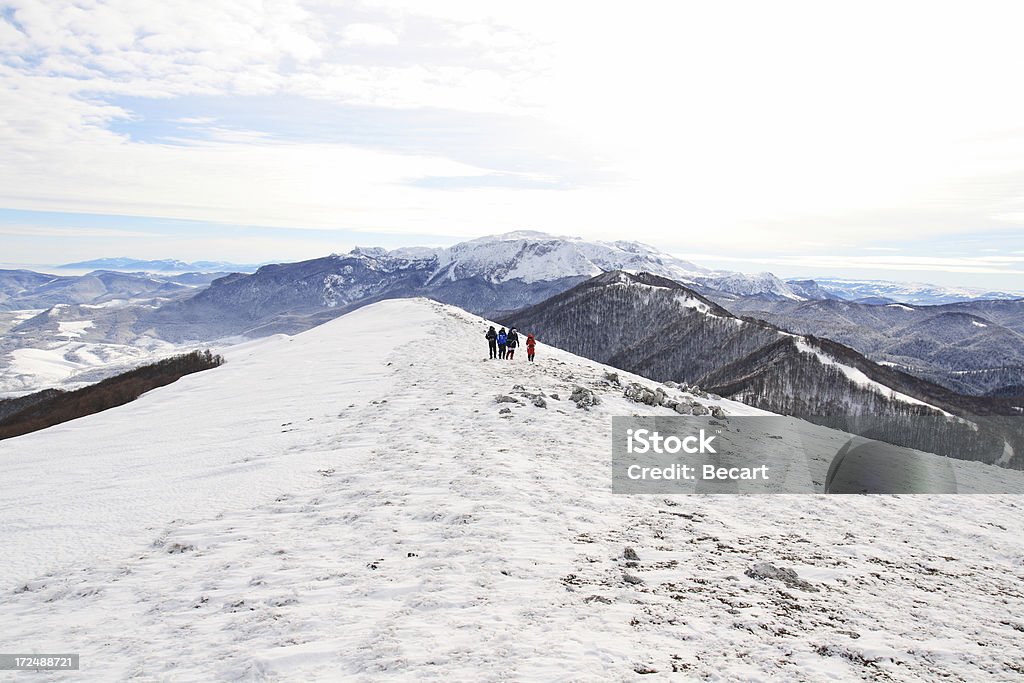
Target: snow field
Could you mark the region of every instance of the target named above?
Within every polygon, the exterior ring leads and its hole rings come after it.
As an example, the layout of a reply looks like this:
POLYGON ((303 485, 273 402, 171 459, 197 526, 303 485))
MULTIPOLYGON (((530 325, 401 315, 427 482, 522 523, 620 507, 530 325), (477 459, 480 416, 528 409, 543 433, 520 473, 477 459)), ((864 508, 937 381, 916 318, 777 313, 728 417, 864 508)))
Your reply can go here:
MULTIPOLYGON (((607 368, 540 344, 536 362, 485 360, 484 320, 423 299, 377 303, 295 337, 280 336, 227 349, 228 364, 146 394, 132 404, 0 444, 6 479, 0 485, 0 651, 81 652, 83 669, 75 680, 625 680, 674 678, 720 680, 1013 680, 1024 672, 1019 645, 1023 552, 1017 532, 1023 510, 1017 497, 613 496, 610 492, 610 416, 668 412, 630 402, 609 388, 589 412, 567 401, 574 384, 598 387, 607 368), (793 568, 810 590, 745 575, 759 561, 793 568), (547 394, 547 408, 494 401, 517 385, 547 394)), ((711 401, 735 415, 761 413, 731 401, 711 401)))

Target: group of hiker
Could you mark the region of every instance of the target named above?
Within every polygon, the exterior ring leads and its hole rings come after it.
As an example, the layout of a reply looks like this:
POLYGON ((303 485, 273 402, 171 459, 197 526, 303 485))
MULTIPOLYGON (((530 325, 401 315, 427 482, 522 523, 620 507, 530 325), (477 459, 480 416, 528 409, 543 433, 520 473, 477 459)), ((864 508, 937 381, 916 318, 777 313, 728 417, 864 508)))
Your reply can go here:
MULTIPOLYGON (((501 359, 512 360, 516 349, 519 345, 519 334, 514 327, 506 331, 504 327, 497 331, 492 325, 485 334, 489 347, 490 359, 501 359)), ((527 335, 526 341, 527 355, 529 361, 534 361, 536 343, 533 333, 527 335)))

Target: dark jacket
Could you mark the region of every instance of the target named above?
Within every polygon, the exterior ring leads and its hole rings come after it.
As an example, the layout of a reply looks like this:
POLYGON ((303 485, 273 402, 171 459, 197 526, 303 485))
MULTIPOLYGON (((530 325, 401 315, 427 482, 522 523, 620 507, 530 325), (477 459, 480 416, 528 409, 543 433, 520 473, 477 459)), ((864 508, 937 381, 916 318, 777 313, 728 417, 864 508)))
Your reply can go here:
POLYGON ((485 338, 489 341, 494 342, 497 338, 497 333, 492 326, 485 334, 485 338))
POLYGON ((510 348, 514 348, 518 346, 519 338, 517 332, 511 331, 507 337, 507 346, 510 348))

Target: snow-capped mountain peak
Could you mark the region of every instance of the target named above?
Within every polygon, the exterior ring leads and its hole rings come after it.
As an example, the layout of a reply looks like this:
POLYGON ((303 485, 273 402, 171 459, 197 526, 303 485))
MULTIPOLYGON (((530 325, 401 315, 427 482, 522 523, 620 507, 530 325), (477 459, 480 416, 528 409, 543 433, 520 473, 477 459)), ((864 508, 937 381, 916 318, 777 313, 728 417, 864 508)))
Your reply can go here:
POLYGON ((451 281, 475 278, 496 284, 517 280, 526 283, 552 281, 568 278, 591 277, 605 271, 622 270, 633 272, 648 272, 675 279, 690 279, 710 271, 645 244, 630 241, 594 242, 575 237, 557 236, 533 230, 521 230, 482 237, 443 248, 406 248, 389 251, 359 248, 349 252, 351 256, 365 256, 436 262, 428 282, 451 281))
POLYGON ((715 290, 741 296, 767 295, 800 301, 806 299, 799 294, 786 282, 768 271, 754 274, 732 273, 716 273, 710 276, 697 278, 697 283, 715 290))

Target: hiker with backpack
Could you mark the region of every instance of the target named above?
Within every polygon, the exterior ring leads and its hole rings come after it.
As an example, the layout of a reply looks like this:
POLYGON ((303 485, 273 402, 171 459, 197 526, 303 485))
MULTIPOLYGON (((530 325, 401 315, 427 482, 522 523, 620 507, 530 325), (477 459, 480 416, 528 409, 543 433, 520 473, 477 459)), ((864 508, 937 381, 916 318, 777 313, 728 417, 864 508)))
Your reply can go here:
POLYGON ((530 332, 527 337, 526 344, 527 351, 528 357, 528 361, 533 362, 535 357, 535 351, 536 341, 534 335, 530 332))
POLYGON ((488 342, 489 350, 489 358, 494 360, 497 356, 497 334, 494 327, 490 326, 489 330, 485 333, 485 337, 488 342))
POLYGON ((496 340, 498 348, 498 358, 503 360, 506 356, 507 334, 505 329, 501 328, 498 333, 496 340))
POLYGON ((511 328, 507 335, 507 341, 506 339, 507 348, 506 357, 508 360, 512 360, 514 355, 515 349, 518 346, 519 340, 518 334, 515 328, 511 328))

